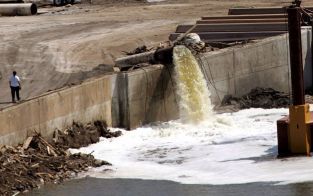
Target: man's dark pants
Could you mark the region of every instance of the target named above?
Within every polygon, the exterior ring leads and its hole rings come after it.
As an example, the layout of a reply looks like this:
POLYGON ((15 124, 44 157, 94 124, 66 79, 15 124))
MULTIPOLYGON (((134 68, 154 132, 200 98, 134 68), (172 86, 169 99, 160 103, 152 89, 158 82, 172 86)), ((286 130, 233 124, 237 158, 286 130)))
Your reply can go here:
POLYGON ((12 98, 12 102, 15 102, 15 93, 17 97, 18 102, 20 99, 19 92, 20 88, 19 87, 15 87, 11 86, 11 92, 12 98))

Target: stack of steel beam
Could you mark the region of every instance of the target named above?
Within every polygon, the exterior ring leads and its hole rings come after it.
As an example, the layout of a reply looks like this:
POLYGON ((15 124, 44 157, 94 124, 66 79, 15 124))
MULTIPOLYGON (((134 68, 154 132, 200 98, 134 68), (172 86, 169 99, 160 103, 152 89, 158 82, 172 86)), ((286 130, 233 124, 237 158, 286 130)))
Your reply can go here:
MULTIPOLYGON (((287 7, 262 7, 258 8, 233 8, 229 9, 228 15, 244 15, 253 14, 255 15, 260 14, 264 15, 265 14, 286 14, 287 7)), ((313 7, 305 7, 306 9, 313 10, 313 7)))
MULTIPOLYGON (((281 7, 275 7, 273 8, 235 8, 229 9, 229 15, 225 16, 215 16, 203 17, 199 20, 193 25, 179 25, 174 33, 171 34, 169 38, 172 41, 176 40, 180 35, 190 31, 188 30, 192 28, 194 29, 191 32, 199 34, 200 38, 207 43, 214 42, 231 42, 252 40, 257 39, 261 39, 282 34, 287 33, 288 29, 286 9, 281 7)), ((313 9, 313 7, 309 7, 309 9, 313 9)))

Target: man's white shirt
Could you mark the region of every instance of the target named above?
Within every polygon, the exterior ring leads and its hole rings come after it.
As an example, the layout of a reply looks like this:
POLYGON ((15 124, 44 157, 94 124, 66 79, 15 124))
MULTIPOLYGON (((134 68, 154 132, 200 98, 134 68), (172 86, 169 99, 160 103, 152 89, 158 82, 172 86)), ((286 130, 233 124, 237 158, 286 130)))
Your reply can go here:
POLYGON ((12 75, 9 80, 10 81, 10 85, 13 87, 18 87, 19 85, 20 79, 17 75, 13 76, 15 75, 12 75))

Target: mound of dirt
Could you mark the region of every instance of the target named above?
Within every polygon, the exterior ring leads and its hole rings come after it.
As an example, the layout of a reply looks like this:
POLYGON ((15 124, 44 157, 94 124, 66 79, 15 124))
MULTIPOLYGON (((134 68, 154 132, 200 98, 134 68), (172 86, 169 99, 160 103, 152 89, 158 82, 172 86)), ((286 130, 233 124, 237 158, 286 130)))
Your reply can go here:
POLYGON ((73 126, 65 130, 64 132, 58 131, 53 141, 54 142, 49 142, 42 137, 37 133, 33 136, 26 139, 24 143, 16 147, 4 146, 0 149, 0 169, 1 173, 0 180, 0 195, 14 195, 31 189, 40 187, 42 184, 51 183, 59 183, 72 177, 79 172, 87 171, 89 167, 98 167, 104 165, 111 165, 107 161, 97 160, 90 154, 70 154, 67 150, 69 147, 74 148, 78 148, 99 141, 99 137, 116 137, 122 134, 119 132, 111 132, 107 129, 105 121, 96 121, 85 126, 78 123, 73 123, 73 126))
POLYGON ((247 94, 239 98, 240 97, 234 97, 231 95, 226 95, 222 101, 222 106, 230 105, 234 105, 238 108, 242 109, 253 108, 276 108, 287 107, 290 103, 290 99, 288 94, 277 91, 271 88, 257 88, 253 89, 247 94))

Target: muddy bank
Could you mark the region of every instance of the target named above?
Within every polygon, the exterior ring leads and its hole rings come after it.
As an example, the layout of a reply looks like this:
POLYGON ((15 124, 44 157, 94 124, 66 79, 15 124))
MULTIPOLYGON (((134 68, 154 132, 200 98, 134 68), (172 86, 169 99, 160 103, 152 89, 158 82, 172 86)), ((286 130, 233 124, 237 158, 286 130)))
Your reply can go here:
POLYGON ((288 107, 290 103, 290 98, 288 94, 286 93, 280 92, 275 90, 271 88, 256 88, 251 90, 248 94, 244 95, 241 97, 237 97, 230 95, 226 95, 223 99, 221 105, 224 106, 231 105, 238 109, 259 108, 266 108, 264 109, 275 108, 288 107))
POLYGON ((16 147, 6 146, 1 147, 0 156, 0 169, 1 173, 0 180, 0 195, 11 195, 37 188, 44 184, 55 183, 60 183, 67 179, 74 177, 78 172, 87 171, 89 167, 99 167, 103 165, 110 165, 110 163, 101 160, 97 160, 90 154, 71 154, 68 152, 68 148, 77 148, 88 145, 92 143, 98 142, 100 137, 104 137, 108 138, 121 136, 121 132, 111 132, 107 127, 105 122, 101 121, 94 121, 96 122, 85 125, 77 123, 63 131, 56 131, 53 140, 49 141, 40 136, 40 134, 36 133, 32 136, 26 139, 24 143, 16 147))

